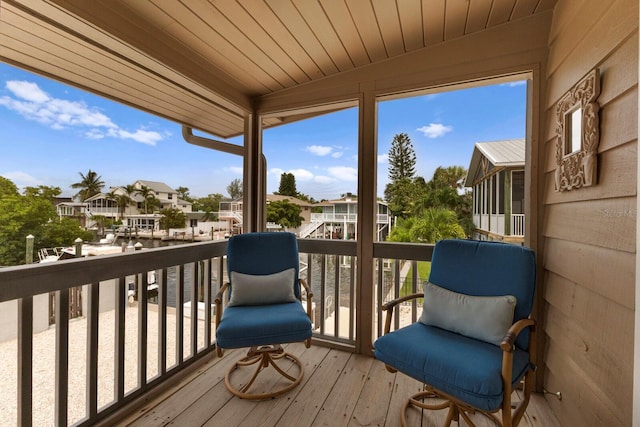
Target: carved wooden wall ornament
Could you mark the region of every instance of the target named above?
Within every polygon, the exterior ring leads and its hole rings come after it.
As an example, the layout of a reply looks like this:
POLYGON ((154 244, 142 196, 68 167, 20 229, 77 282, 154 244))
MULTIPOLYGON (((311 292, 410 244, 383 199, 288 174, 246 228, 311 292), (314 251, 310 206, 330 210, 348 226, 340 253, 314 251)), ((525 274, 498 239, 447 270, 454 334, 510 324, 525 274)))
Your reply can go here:
POLYGON ((595 185, 597 181, 597 154, 600 136, 599 127, 599 106, 597 99, 600 93, 600 77, 598 68, 590 72, 564 95, 558 102, 556 108, 556 131, 557 135, 556 152, 555 190, 560 192, 595 185))

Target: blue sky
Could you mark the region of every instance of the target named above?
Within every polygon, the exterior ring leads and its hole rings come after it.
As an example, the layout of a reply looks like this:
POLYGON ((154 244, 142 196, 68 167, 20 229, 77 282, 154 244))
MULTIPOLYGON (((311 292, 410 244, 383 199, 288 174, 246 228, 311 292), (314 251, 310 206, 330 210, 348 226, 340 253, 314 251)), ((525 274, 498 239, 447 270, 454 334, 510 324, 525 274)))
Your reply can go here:
MULTIPOLYGON (((12 180, 18 187, 44 185, 60 187, 64 196, 74 195, 70 185, 80 180, 79 172, 96 171, 108 187, 130 184, 139 179, 164 182, 173 187, 188 187, 192 196, 199 197, 216 192, 227 196, 226 187, 235 178, 242 178, 242 162, 239 157, 187 144, 182 138, 180 125, 7 65, 0 63, 0 175, 12 180)), ((429 180, 437 166, 458 165, 468 167, 475 142, 525 137, 526 84, 518 83, 495 85, 381 102, 378 111, 378 194, 382 195, 387 179, 387 154, 395 134, 406 132, 412 141, 417 156, 417 174, 429 180)), ((266 130, 263 137, 264 151, 268 164, 268 192, 277 191, 281 172, 294 173, 298 190, 318 200, 336 198, 347 192, 357 193, 357 108, 266 130)), ((240 144, 242 139, 233 139, 228 142, 240 144)))

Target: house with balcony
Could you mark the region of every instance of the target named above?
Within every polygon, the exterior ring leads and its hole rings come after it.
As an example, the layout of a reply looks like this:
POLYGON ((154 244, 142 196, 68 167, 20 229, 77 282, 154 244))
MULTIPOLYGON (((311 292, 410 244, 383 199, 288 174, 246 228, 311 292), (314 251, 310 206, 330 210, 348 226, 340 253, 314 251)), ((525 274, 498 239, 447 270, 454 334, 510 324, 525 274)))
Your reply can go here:
POLYGON ((87 204, 83 202, 76 202, 72 200, 66 200, 64 201, 60 201, 55 204, 56 212, 60 218, 64 217, 73 218, 77 219, 83 227, 85 226, 90 215, 87 204))
MULTIPOLYGON (((357 234, 355 240, 298 240, 303 261, 320 256, 319 273, 307 269, 313 292, 334 292, 334 309, 327 309, 324 297, 317 304, 323 320, 314 326, 311 348, 294 348, 310 367, 301 384, 290 396, 254 403, 235 398, 224 388, 224 372, 235 354, 215 355, 214 318, 206 308, 200 320, 197 304, 174 310, 164 306, 166 285, 159 283, 157 306, 152 306, 142 285, 135 309, 126 305, 125 277, 153 270, 179 278, 172 287, 193 289, 192 295, 206 306, 224 281, 225 241, 209 242, 43 265, 0 268, 0 300, 16 306, 16 361, 3 367, 18 384, 2 397, 16 403, 1 412, 13 425, 38 425, 42 413, 57 425, 173 422, 179 425, 275 425, 396 424, 403 399, 395 390, 419 390, 422 384, 388 372, 372 355, 372 344, 382 329, 381 305, 401 287, 395 273, 381 272, 386 260, 430 261, 431 246, 379 242, 376 238, 378 146, 377 137, 378 104, 386 100, 491 84, 527 84, 524 172, 524 244, 537 254, 537 284, 533 316, 536 321, 536 391, 520 426, 640 426, 640 284, 638 244, 638 4, 637 0, 371 1, 272 0, 208 2, 191 1, 171 2, 53 0, 43 1, 7 0, 0 2, 0 60, 179 123, 185 142, 242 157, 243 167, 242 231, 249 232, 266 230, 266 160, 262 148, 262 130, 345 108, 357 108, 358 142, 357 234), (38 334, 33 334, 34 297, 52 291, 60 314, 67 312, 69 288, 89 286, 84 323, 59 317, 50 344, 55 375, 51 387, 37 386, 38 334), (116 300, 109 327, 100 329, 100 297, 114 291, 116 300), (350 256, 354 267, 346 273, 334 270, 336 256, 350 256), (81 338, 83 369, 77 367, 72 338, 81 338), (116 278, 115 290, 101 287, 102 281, 116 278), (99 353, 113 354, 106 369, 99 353), (134 334, 135 345, 125 345, 128 334, 134 334), (124 356, 134 347, 134 363, 124 356), (78 406, 71 402, 78 394, 84 397, 78 406), (107 341, 106 329, 115 335, 107 341)), ((406 306, 410 317, 420 315, 414 307, 406 306)))
POLYGON ((520 244, 524 243, 525 218, 524 207, 525 186, 524 182, 525 166, 525 139, 513 139, 499 141, 479 142, 475 144, 464 186, 472 188, 473 200, 473 223, 475 228, 472 238, 480 240, 496 240, 520 244))
MULTIPOLYGON (((145 199, 138 191, 145 187, 150 190, 150 194, 160 201, 161 209, 167 209, 174 208, 186 213, 192 212, 192 203, 179 199, 176 191, 163 182, 138 180, 133 184, 137 191, 130 195, 123 187, 111 187, 109 193, 100 193, 88 198, 82 204, 82 213, 85 217, 85 224, 90 227, 92 223, 91 215, 100 215, 115 220, 123 220, 123 225, 132 229, 147 230, 158 230, 161 215, 155 212, 146 212, 145 199), (126 206, 119 206, 117 201, 111 195, 126 196, 132 201, 126 206)), ((58 212, 68 211, 68 205, 59 205, 58 212)))
MULTIPOLYGON (((358 210, 358 199, 354 196, 346 196, 339 199, 325 201, 318 204, 323 211, 319 213, 312 213, 309 221, 299 233, 299 237, 304 238, 322 238, 331 239, 352 240, 357 238, 358 210)), ((384 202, 378 200, 375 221, 377 241, 384 241, 389 232, 391 221, 388 209, 388 205, 384 202)))

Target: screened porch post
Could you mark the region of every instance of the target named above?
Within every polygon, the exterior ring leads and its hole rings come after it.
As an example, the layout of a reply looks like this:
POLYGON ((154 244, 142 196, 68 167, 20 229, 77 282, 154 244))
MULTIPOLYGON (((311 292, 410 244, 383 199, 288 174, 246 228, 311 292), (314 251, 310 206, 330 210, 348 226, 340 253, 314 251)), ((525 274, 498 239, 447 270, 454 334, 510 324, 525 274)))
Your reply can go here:
POLYGON ((362 84, 359 105, 358 171, 358 197, 357 276, 356 282, 358 287, 356 303, 356 351, 365 354, 371 354, 373 346, 373 335, 374 295, 373 289, 374 279, 374 268, 373 247, 375 235, 377 172, 377 106, 373 82, 366 84, 362 84))
POLYGON ((262 129, 260 116, 255 110, 245 118, 244 141, 243 172, 243 233, 265 230, 265 213, 266 201, 265 162, 263 162, 262 149, 262 129))

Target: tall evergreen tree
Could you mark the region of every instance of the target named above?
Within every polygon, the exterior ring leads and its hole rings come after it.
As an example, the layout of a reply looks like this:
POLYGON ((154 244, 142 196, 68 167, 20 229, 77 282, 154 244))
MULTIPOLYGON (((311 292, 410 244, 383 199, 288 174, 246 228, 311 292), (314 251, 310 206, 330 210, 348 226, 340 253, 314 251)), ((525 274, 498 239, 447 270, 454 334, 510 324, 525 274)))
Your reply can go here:
POLYGON ((242 198, 243 196, 243 190, 242 185, 243 187, 242 181, 239 179, 234 179, 226 188, 229 195, 233 200, 237 200, 242 198))
POLYGON ((415 172, 416 157, 411 140, 407 133, 401 133, 394 136, 388 156, 389 160, 389 177, 391 182, 396 182, 405 179, 413 179, 415 172))
POLYGON ((389 182, 385 188, 384 195, 389 204, 389 209, 393 215, 405 218, 409 216, 412 210, 414 188, 413 181, 415 173, 416 156, 409 136, 405 133, 401 133, 394 136, 388 155, 389 159, 389 182))
POLYGON ((288 196, 297 197, 298 193, 296 187, 295 175, 291 173, 282 173, 281 176, 278 194, 288 196))

